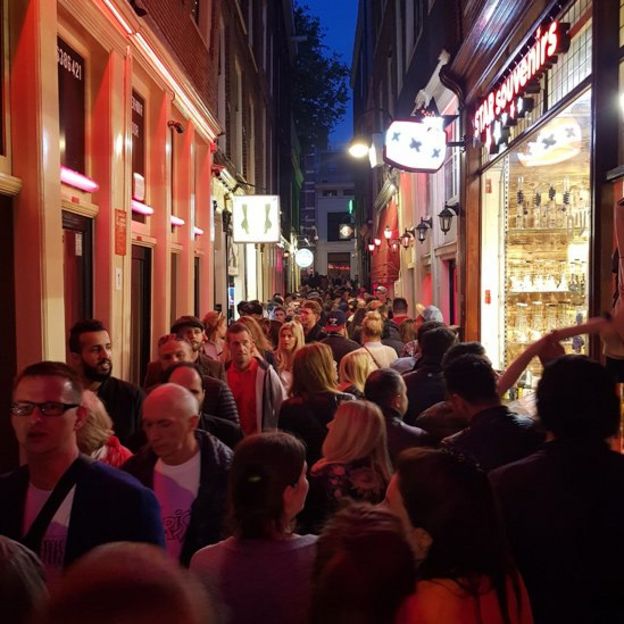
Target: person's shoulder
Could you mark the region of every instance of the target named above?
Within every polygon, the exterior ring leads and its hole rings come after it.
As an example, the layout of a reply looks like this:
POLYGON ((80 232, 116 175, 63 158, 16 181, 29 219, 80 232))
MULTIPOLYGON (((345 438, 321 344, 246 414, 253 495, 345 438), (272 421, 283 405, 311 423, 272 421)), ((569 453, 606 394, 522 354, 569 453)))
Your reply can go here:
POLYGON ((223 391, 225 387, 225 389, 229 388, 226 382, 219 378, 208 375, 202 375, 202 379, 204 387, 207 391, 223 391))
POLYGON ((519 480, 527 484, 527 479, 531 474, 535 473, 539 475, 543 475, 544 465, 548 462, 547 451, 544 449, 539 449, 533 453, 516 461, 500 466, 489 472, 489 478, 494 485, 500 485, 505 484, 519 480))
POLYGON ((232 460, 233 454, 231 449, 209 432, 197 430, 197 435, 201 445, 200 447, 202 455, 209 458, 216 464, 229 466, 232 460))
POLYGON ((196 552, 191 559, 189 569, 197 573, 205 572, 211 570, 216 563, 224 556, 225 552, 233 548, 235 541, 235 537, 229 537, 217 543, 205 546, 196 552))
POLYGON ((25 484, 28 482, 28 467, 24 465, 13 470, 0 475, 0 494, 7 494, 15 489, 15 488, 25 484))
POLYGON ((122 495, 142 494, 149 491, 146 487, 141 484, 139 480, 124 470, 117 469, 98 461, 94 461, 89 463, 88 467, 81 479, 82 484, 92 490, 92 494, 99 496, 108 493, 116 497, 122 495))
POLYGON ((146 468, 151 467, 156 463, 156 457, 150 447, 146 444, 133 455, 128 458, 120 467, 120 470, 136 476, 139 472, 143 472, 146 468))
POLYGON ((138 386, 124 380, 111 376, 101 385, 103 386, 107 385, 111 389, 118 393, 121 393, 132 396, 143 396, 144 394, 143 390, 138 386))

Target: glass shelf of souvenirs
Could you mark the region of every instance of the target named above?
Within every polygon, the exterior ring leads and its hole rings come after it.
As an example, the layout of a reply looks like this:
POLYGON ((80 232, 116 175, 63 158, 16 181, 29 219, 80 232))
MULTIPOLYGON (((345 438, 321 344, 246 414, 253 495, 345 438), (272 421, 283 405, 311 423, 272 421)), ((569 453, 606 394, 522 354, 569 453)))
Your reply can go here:
POLYGON ((509 206, 507 221, 507 232, 556 232, 567 233, 571 236, 587 231, 591 223, 589 190, 582 179, 572 186, 570 177, 566 176, 561 182, 561 188, 557 189, 553 183, 532 185, 530 191, 525 192, 525 182, 523 176, 519 176, 514 187, 511 191, 515 190, 515 207, 509 206))

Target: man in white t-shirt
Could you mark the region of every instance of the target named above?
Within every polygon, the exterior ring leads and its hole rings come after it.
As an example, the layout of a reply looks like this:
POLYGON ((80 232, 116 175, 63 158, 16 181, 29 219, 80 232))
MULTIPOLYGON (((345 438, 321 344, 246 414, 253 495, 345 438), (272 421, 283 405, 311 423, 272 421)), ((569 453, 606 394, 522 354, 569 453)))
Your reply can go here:
POLYGON ((40 556, 50 579, 58 575, 62 568, 95 546, 112 541, 143 541, 162 544, 162 527, 154 495, 135 480, 114 469, 79 455, 75 432, 82 426, 86 416, 80 380, 76 372, 61 362, 41 362, 27 367, 18 377, 13 392, 11 421, 27 464, 0 479, 0 533, 24 543, 40 556))
POLYGON ((198 400, 184 387, 169 382, 158 387, 150 393, 143 405, 143 426, 149 445, 127 462, 122 468, 136 477, 145 485, 153 489, 161 508, 161 518, 165 529, 166 549, 172 557, 187 565, 195 551, 204 546, 216 542, 221 538, 228 472, 232 454, 226 446, 209 434, 196 429, 200 418, 198 400))

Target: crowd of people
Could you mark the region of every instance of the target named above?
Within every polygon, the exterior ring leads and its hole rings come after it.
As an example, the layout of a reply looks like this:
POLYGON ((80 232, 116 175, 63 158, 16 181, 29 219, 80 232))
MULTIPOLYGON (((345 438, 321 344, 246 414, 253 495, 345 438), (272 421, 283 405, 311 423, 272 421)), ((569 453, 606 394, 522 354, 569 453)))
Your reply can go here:
POLYGON ((620 389, 609 370, 585 356, 565 353, 566 340, 577 330, 624 336, 621 319, 595 318, 581 328, 555 330, 529 346, 505 371, 495 371, 481 343, 460 341, 458 328, 447 325, 437 307, 418 305, 411 311, 405 298, 389 299, 383 286, 370 294, 344 286, 319 290, 308 284, 297 294, 275 295, 269 303, 239 302, 237 319, 229 324, 221 311, 179 317, 157 342, 158 359, 148 364, 142 388, 112 376, 112 339, 103 322, 88 319, 74 324, 68 337, 69 363, 42 361, 28 366, 15 378, 11 417, 23 464, 0 478, 0 621, 23 624, 100 623, 447 624, 611 623, 624 621, 624 458, 619 451, 620 389), (532 407, 509 400, 509 392, 535 356, 544 364, 532 407))

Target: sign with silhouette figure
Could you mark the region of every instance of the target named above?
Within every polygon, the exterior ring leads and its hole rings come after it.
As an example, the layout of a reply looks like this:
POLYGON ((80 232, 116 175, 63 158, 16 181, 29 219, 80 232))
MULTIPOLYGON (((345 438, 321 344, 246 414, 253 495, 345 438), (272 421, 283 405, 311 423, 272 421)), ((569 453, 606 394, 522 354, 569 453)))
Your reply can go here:
POLYGON ((233 242, 238 243, 276 243, 280 241, 281 230, 280 225, 280 209, 279 196, 259 195, 238 195, 233 197, 233 242))

